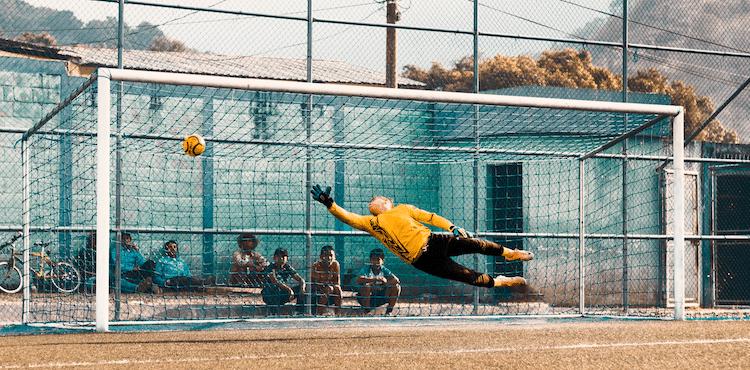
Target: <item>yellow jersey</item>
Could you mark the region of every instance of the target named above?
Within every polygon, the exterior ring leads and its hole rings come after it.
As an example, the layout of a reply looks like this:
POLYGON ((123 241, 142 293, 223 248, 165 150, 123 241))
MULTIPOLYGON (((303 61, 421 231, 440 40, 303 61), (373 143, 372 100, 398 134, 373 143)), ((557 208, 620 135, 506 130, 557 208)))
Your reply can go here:
POLYGON ((340 207, 334 202, 329 210, 336 218, 354 228, 367 232, 379 240, 390 250, 407 263, 412 264, 421 254, 431 233, 430 229, 422 224, 426 223, 448 231, 452 225, 450 221, 436 214, 422 210, 412 205, 400 204, 387 211, 375 216, 369 215, 365 216, 350 212, 340 207))

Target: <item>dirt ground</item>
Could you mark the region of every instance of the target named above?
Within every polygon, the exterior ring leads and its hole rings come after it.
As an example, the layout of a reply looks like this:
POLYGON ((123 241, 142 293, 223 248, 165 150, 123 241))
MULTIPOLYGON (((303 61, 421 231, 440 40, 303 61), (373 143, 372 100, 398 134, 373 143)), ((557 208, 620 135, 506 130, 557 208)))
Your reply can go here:
POLYGON ((526 320, 453 325, 448 323, 389 325, 325 326, 312 328, 137 332, 133 333, 89 333, 0 337, 0 369, 28 368, 221 368, 263 368, 368 369, 392 368, 423 369, 446 368, 479 369, 496 368, 519 369, 532 368, 541 369, 684 368, 750 368, 750 321, 693 321, 683 322, 634 320, 628 321, 603 320, 591 322, 569 321, 526 320))

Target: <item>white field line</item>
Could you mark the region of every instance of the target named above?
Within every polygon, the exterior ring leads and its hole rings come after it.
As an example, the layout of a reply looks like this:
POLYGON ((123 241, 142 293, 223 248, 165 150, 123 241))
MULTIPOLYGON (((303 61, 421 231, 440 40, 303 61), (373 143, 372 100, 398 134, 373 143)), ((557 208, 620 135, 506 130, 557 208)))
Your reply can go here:
POLYGON ((737 343, 750 343, 750 338, 734 338, 730 339, 701 339, 678 341, 634 342, 596 344, 592 343, 550 346, 524 347, 508 347, 469 349, 413 351, 375 351, 319 354, 311 353, 288 355, 284 354, 272 355, 255 355, 251 354, 239 356, 213 357, 174 358, 156 359, 127 359, 92 361, 34 363, 26 365, 1 365, 0 369, 43 368, 60 368, 90 366, 127 365, 171 364, 228 361, 287 359, 318 357, 345 357, 358 356, 419 355, 438 355, 451 354, 455 355, 477 353, 494 353, 522 351, 526 352, 583 349, 592 349, 626 347, 645 347, 668 346, 726 344, 737 343))

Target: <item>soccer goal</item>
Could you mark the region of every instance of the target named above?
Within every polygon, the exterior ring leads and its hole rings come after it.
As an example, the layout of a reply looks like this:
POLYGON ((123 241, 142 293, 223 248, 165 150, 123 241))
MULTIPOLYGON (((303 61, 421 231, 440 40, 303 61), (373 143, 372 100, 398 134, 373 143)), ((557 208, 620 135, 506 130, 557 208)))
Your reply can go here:
MULTIPOLYGON (((487 315, 614 315, 684 317, 684 223, 684 199, 683 110, 680 106, 412 90, 109 69, 102 69, 23 136, 24 231, 26 251, 37 240, 55 240, 55 252, 70 257, 84 281, 76 292, 64 293, 24 284, 24 322, 96 323, 97 329, 106 331, 110 322, 159 322, 171 320, 229 320, 289 316, 365 317, 382 314, 382 308, 396 298, 393 315, 400 317, 487 315), (368 297, 359 278, 368 267, 372 250, 383 247, 373 238, 336 220, 309 196, 314 184, 329 185, 336 203, 352 212, 366 215, 370 198, 380 194, 438 214, 482 238, 535 253, 535 260, 521 264, 490 256, 457 256, 454 260, 470 268, 495 275, 522 276, 529 282, 524 289, 485 289, 460 284, 421 273, 386 250, 384 265, 400 286, 374 287, 368 297), (294 291, 288 302, 269 302, 267 277, 237 256, 251 238, 255 253, 273 264, 277 249, 285 249, 289 264, 306 283, 305 291, 294 291), (314 266, 324 246, 333 251, 340 266, 341 302, 312 282, 314 266), (165 246, 169 240, 179 245, 176 254, 194 284, 170 285, 161 280, 174 274, 158 267, 164 257, 175 259, 165 246), (206 139, 205 152, 197 157, 184 154, 181 141, 193 133, 206 139)), ((25 276, 32 274, 27 254, 25 276)))

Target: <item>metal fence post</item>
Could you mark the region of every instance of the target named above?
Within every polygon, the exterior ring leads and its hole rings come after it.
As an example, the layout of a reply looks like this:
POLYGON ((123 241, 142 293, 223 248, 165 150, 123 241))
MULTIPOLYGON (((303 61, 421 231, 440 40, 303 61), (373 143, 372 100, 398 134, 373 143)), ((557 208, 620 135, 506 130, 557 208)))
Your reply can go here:
POLYGON ((585 198, 585 159, 579 159, 579 226, 578 230, 579 234, 579 259, 578 263, 579 267, 579 312, 582 316, 586 314, 585 307, 585 198))
MULTIPOLYGON (((116 133, 115 186, 115 229, 116 233, 115 238, 115 285, 114 320, 120 320, 121 278, 121 246, 120 242, 122 233, 122 210, 121 206, 122 184, 122 135, 121 131, 122 109, 122 97, 124 93, 123 83, 119 81, 116 99, 116 133)), ((118 5, 118 68, 122 70, 123 66, 124 30, 124 0, 119 0, 118 5)))
POLYGON ((22 203, 23 233, 23 274, 22 278, 23 286, 22 309, 22 323, 25 324, 29 323, 30 303, 30 248, 30 161, 29 144, 28 139, 24 138, 21 142, 22 168, 22 194, 23 198, 22 203))
POLYGON ((674 170, 673 193, 673 203, 674 207, 673 211, 674 253, 674 280, 673 284, 674 292, 674 320, 685 320, 685 313, 684 309, 685 301, 685 235, 684 229, 685 223, 685 195, 684 172, 684 112, 682 109, 679 114, 673 118, 673 154, 674 158, 673 165, 674 170))
POLYGON ((108 331, 109 325, 109 277, 110 233, 110 144, 110 118, 111 110, 110 71, 100 69, 97 73, 97 112, 96 177, 96 227, 97 231, 96 236, 97 245, 96 264, 96 330, 100 331, 108 331))
MULTIPOLYGON (((478 127, 479 115, 479 107, 473 104, 473 127, 475 146, 475 151, 473 157, 473 230, 478 233, 479 229, 479 152, 480 147, 478 127)), ((473 57, 474 61, 473 72, 473 92, 478 94, 480 89, 479 82, 479 53, 478 46, 479 42, 478 15, 478 1, 473 1, 473 57)), ((473 313, 477 315, 479 306, 480 294, 479 287, 473 289, 474 300, 473 298, 473 313)), ((480 259, 478 255, 474 253, 473 257, 475 270, 479 271, 480 259)))
MULTIPOLYGON (((306 194, 312 186, 312 149, 311 145, 312 135, 312 108, 313 98, 311 94, 307 94, 307 99, 302 112, 304 118, 306 130, 306 155, 305 188, 303 193, 305 196, 305 221, 306 239, 305 258, 306 274, 305 279, 310 284, 312 274, 311 267, 313 262, 312 255, 313 242, 312 239, 312 210, 311 197, 306 194)), ((312 0, 307 0, 307 47, 306 70, 306 81, 310 84, 313 80, 312 59, 312 41, 313 23, 312 0)), ((305 311, 308 315, 312 313, 312 297, 311 295, 312 285, 305 294, 305 311)))
MULTIPOLYGON (((627 313, 629 304, 629 289, 628 232, 628 186, 627 182, 628 164, 628 140, 624 139, 622 145, 622 152, 623 156, 622 165, 622 201, 621 205, 623 242, 622 240, 622 298, 623 312, 627 313)), ((629 40, 628 33, 628 4, 627 0, 623 0, 622 40, 623 44, 622 53, 622 102, 628 102, 628 56, 629 51, 628 44, 629 40)), ((623 114, 623 132, 628 132, 628 113, 623 114)))

